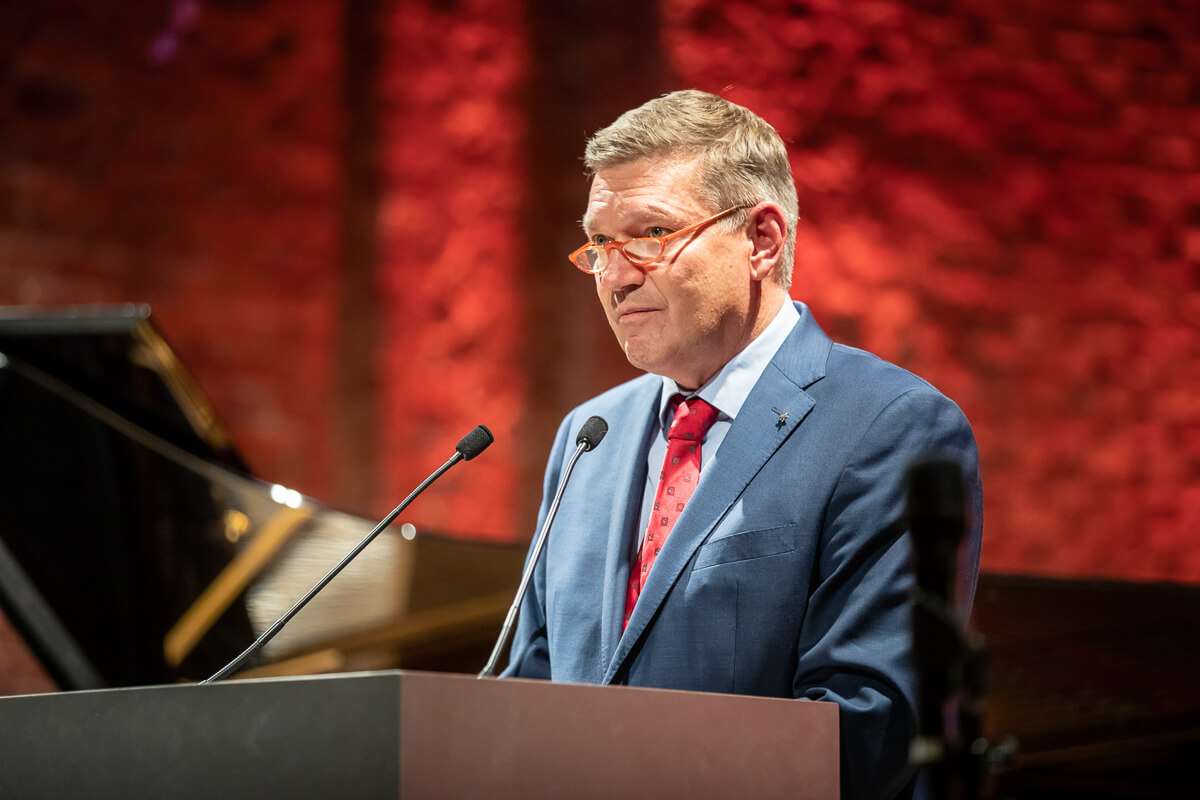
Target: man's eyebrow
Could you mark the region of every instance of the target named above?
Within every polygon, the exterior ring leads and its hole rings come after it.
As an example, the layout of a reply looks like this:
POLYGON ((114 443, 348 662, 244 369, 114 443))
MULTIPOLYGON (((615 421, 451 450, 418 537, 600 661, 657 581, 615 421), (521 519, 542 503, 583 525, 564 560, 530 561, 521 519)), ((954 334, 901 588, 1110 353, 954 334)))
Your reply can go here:
POLYGON ((652 202, 642 208, 643 213, 647 215, 673 218, 677 216, 675 212, 668 205, 652 202))
MULTIPOLYGON (((634 216, 642 221, 651 220, 666 222, 673 224, 683 224, 680 215, 668 206, 655 203, 650 203, 634 212, 634 216)), ((590 230, 592 221, 586 212, 579 221, 581 229, 587 234, 590 230)))

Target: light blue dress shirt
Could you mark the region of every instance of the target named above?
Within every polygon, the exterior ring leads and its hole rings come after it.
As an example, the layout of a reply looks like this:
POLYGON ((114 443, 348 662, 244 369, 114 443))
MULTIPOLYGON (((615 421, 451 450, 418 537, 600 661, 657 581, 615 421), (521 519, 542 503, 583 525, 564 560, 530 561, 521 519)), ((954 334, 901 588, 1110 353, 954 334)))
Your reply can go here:
MULTIPOLYGON (((702 442, 700 486, 719 453, 719 448, 746 399, 758 381, 764 370, 801 317, 792 302, 785 301, 776 316, 763 332, 732 359, 709 381, 696 392, 686 393, 689 397, 697 395, 719 411, 717 419, 702 442)), ((677 383, 664 376, 659 406, 660 433, 652 440, 647 457, 647 473, 639 524, 639 536, 634 540, 639 550, 648 524, 667 447, 667 434, 671 421, 668 417, 670 397, 681 391, 677 383)))

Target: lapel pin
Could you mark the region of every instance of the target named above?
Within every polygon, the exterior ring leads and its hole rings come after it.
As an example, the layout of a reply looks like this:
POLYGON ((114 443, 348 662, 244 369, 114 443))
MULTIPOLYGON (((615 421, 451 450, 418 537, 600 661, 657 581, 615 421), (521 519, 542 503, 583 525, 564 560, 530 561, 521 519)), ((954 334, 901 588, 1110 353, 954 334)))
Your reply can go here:
POLYGON ((772 408, 771 411, 778 415, 778 418, 776 424, 777 429, 783 428, 788 420, 789 415, 787 412, 783 412, 776 408, 772 408))

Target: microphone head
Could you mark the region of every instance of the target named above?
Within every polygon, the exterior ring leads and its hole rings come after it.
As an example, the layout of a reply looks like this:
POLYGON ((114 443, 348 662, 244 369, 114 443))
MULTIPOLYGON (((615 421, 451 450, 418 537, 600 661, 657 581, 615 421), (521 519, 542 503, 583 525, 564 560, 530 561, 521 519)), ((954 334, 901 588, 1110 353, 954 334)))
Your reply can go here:
POLYGON ((964 476, 959 463, 949 459, 929 457, 917 461, 910 465, 907 475, 907 498, 906 511, 910 522, 944 524, 960 527, 965 524, 966 507, 966 492, 964 476))
POLYGON ((608 424, 602 417, 592 416, 582 426, 576 440, 577 446, 582 445, 585 451, 589 451, 595 448, 605 436, 608 430, 608 424))
POLYGON ((455 449, 464 459, 469 461, 485 450, 494 440, 494 436, 487 427, 481 424, 476 427, 459 441, 455 449))

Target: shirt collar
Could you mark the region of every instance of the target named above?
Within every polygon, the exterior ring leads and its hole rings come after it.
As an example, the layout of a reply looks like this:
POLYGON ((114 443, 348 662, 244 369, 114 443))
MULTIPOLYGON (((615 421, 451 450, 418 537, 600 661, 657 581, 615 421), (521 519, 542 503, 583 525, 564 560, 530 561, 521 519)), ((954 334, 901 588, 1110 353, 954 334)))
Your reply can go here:
MULTIPOLYGON (((697 395, 719 411, 718 420, 729 422, 735 419, 746 399, 761 375, 800 318, 799 313, 792 302, 786 300, 772 322, 710 380, 692 395, 697 395)), ((681 391, 677 383, 669 378, 664 377, 659 406, 659 419, 664 430, 669 426, 670 420, 666 419, 670 398, 681 391)))

